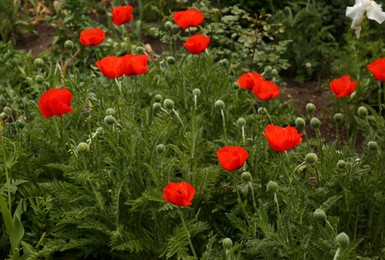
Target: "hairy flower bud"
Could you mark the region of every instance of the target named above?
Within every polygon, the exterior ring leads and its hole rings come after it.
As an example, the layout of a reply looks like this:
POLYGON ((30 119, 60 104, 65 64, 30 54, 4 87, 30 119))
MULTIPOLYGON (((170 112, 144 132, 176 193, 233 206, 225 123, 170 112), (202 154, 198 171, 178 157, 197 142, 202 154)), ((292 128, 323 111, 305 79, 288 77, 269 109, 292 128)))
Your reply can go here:
POLYGON ((307 155, 306 153, 305 159, 306 163, 312 164, 316 162, 317 160, 317 155, 314 153, 308 153, 307 155))
POLYGON ((335 239, 336 244, 340 247, 342 248, 346 248, 349 244, 350 243, 348 235, 346 233, 342 232, 343 233, 338 234, 335 239))
POLYGON ((66 40, 64 44, 64 48, 70 50, 74 47, 74 46, 73 42, 70 40, 66 40))
POLYGON ((240 127, 245 127, 246 123, 246 120, 245 119, 241 117, 241 119, 240 117, 237 121, 237 125, 240 127))
POLYGON ((156 94, 154 97, 154 101, 157 102, 161 102, 163 99, 161 95, 160 94, 156 94))
POLYGON ((276 191, 280 188, 279 187, 278 183, 273 181, 269 181, 267 185, 267 190, 270 192, 275 192, 273 193, 278 192, 276 191))
POLYGON ((153 110, 160 110, 162 106, 161 107, 161 103, 157 102, 153 103, 153 110))
POLYGON ((219 109, 223 110, 225 108, 225 104, 222 100, 218 100, 215 102, 215 106, 218 110, 219 109))
POLYGON ((77 147, 77 151, 81 153, 85 153, 86 152, 89 150, 89 146, 88 143, 84 142, 80 142, 77 147))
POLYGON ((257 112, 259 115, 263 115, 267 114, 267 109, 263 107, 259 107, 257 110, 257 112))
POLYGON ((316 129, 320 127, 321 123, 321 121, 317 118, 313 117, 310 121, 310 125, 314 128, 316 129))
POLYGON ((36 58, 34 61, 34 65, 38 67, 42 67, 44 65, 44 61, 40 58, 36 58))
POLYGON ((369 141, 368 144, 369 149, 372 151, 376 151, 378 148, 378 144, 374 141, 369 141))
POLYGON ((173 28, 173 23, 170 21, 166 21, 164 24, 165 29, 170 30, 173 28))
POLYGON ((368 114, 368 109, 366 107, 362 106, 359 107, 357 112, 360 117, 365 118, 368 114))
POLYGON ((314 218, 320 221, 325 221, 327 216, 326 215, 325 211, 321 209, 316 209, 313 213, 314 218))
POLYGON ((345 168, 346 164, 347 163, 343 160, 338 160, 337 165, 338 168, 341 169, 345 168))
POLYGON ((201 90, 199 88, 195 88, 193 91, 193 95, 196 96, 200 96, 201 94, 201 90))
POLYGON ((160 144, 158 145, 157 145, 155 149, 158 154, 160 154, 164 152, 165 150, 165 145, 164 144, 160 144))
POLYGON ((13 111, 11 107, 7 106, 6 105, 3 109, 3 112, 7 114, 8 115, 12 115, 13 111))
POLYGON ((340 113, 336 113, 333 118, 336 123, 341 123, 343 120, 343 114, 340 113))
POLYGON ((312 113, 316 110, 316 106, 312 103, 308 103, 306 106, 306 109, 307 113, 312 113))
POLYGON ((168 56, 166 59, 168 64, 172 64, 171 65, 176 63, 176 61, 174 57, 172 56, 168 56))
POLYGON ((224 249, 228 250, 232 248, 233 244, 232 240, 229 238, 224 238, 222 241, 222 245, 224 249))
POLYGON ((305 120, 303 118, 299 117, 295 119, 295 123, 296 127, 303 128, 305 125, 305 120))
POLYGON ((8 116, 5 112, 1 112, 0 114, 0 118, 4 120, 5 120, 9 117, 8 116))
POLYGON ((24 128, 26 123, 24 119, 18 119, 16 122, 16 127, 20 128, 20 129, 24 128))
POLYGON ((174 109, 174 101, 170 99, 165 99, 163 104, 165 108, 170 110, 174 109))
POLYGON ((106 111, 106 115, 114 115, 115 114, 115 110, 112 108, 107 108, 106 111))
POLYGON ((43 76, 39 75, 38 74, 35 78, 35 82, 39 84, 42 84, 40 83, 44 82, 44 80, 43 76))
POLYGON ((112 115, 108 115, 104 118, 104 122, 107 124, 113 124, 117 121, 116 120, 112 115))
POLYGON ((247 182, 251 181, 252 177, 253 176, 249 173, 251 172, 243 172, 241 175, 241 177, 244 182, 247 182))

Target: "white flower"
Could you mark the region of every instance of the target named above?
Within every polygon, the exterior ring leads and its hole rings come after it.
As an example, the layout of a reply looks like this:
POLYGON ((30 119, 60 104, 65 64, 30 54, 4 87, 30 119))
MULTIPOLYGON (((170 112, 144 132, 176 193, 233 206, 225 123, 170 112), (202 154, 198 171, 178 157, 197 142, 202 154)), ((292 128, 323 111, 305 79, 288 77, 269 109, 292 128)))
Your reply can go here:
POLYGON ((353 29, 355 29, 355 32, 358 39, 360 34, 361 29, 361 25, 364 20, 365 16, 364 18, 365 11, 369 20, 374 20, 380 24, 385 21, 385 12, 382 11, 381 6, 372 0, 356 0, 355 5, 351 7, 347 7, 346 12, 346 16, 347 16, 353 19, 351 27, 353 29))

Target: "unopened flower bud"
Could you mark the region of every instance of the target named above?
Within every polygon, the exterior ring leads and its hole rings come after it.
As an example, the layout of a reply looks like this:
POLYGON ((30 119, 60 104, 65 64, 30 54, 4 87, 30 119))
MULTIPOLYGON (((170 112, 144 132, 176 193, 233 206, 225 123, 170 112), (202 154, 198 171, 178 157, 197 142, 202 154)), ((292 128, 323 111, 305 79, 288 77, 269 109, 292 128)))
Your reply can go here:
POLYGON ((153 103, 153 110, 160 110, 162 106, 161 107, 161 103, 157 102, 153 103))
POLYGON ((316 129, 320 127, 321 123, 321 121, 317 118, 313 117, 310 121, 310 125, 314 128, 316 128, 316 129))
POLYGON ((218 64, 222 66, 227 66, 228 64, 228 59, 224 58, 226 59, 222 59, 218 61, 218 64))
POLYGON ((232 248, 233 244, 232 240, 229 238, 224 238, 222 241, 222 245, 225 250, 228 250, 232 248))
POLYGON ((305 65, 306 68, 309 69, 313 66, 312 65, 310 62, 306 62, 305 65))
POLYGON ((98 134, 104 134, 104 130, 103 127, 100 127, 96 128, 97 135, 98 134))
POLYGON ((297 119, 296 117, 295 123, 296 127, 303 128, 305 125, 305 120, 303 118, 299 117, 297 119))
POLYGON ((114 124, 116 122, 115 118, 111 115, 107 115, 104 119, 104 122, 107 124, 114 124))
POLYGON ((305 159, 306 163, 312 164, 316 162, 317 160, 317 155, 314 153, 308 153, 307 155, 306 153, 305 159))
POLYGON ((164 24, 165 29, 167 30, 171 30, 173 27, 173 23, 170 21, 166 21, 164 24))
POLYGON ((376 151, 378 148, 378 144, 374 141, 369 141, 368 144, 369 149, 372 151, 376 151))
POLYGON ((144 53, 144 47, 142 46, 137 46, 136 49, 136 53, 140 53, 138 54, 144 53))
POLYGON ((6 105, 3 109, 3 112, 7 114, 8 115, 12 115, 13 112, 11 107, 7 106, 6 105))
POLYGON ((307 113, 313 113, 315 111, 316 107, 313 103, 309 103, 306 105, 306 109, 307 113))
POLYGON ((42 67, 44 65, 44 61, 40 58, 36 58, 34 61, 34 65, 38 67, 42 67))
POLYGON ((20 128, 21 129, 25 127, 25 123, 26 124, 24 119, 18 119, 16 122, 16 127, 20 128))
POLYGON ((325 221, 327 216, 326 215, 325 211, 321 209, 316 209, 313 213, 314 218, 320 221, 325 221))
POLYGON ((66 40, 64 44, 64 48, 70 50, 74 47, 74 46, 73 42, 70 40, 66 40))
POLYGON ((333 118, 336 123, 341 123, 343 120, 343 114, 340 113, 336 113, 333 118))
POLYGON ((165 99, 163 104, 165 108, 170 110, 174 109, 174 101, 170 99, 165 99))
POLYGON ((263 115, 267 114, 267 109, 263 107, 259 107, 257 110, 257 112, 259 115, 263 115))
POLYGON ((264 69, 265 72, 268 72, 272 70, 272 67, 270 66, 266 66, 264 69))
POLYGON ((243 172, 241 175, 241 177, 244 182, 247 182, 251 181, 252 177, 253 176, 249 173, 251 172, 243 172))
POLYGON ((41 75, 37 75, 35 78, 35 82, 39 84, 41 84, 44 80, 44 79, 41 75))
POLYGON ((164 152, 165 150, 165 145, 164 144, 160 144, 158 145, 157 145, 155 149, 158 154, 160 154, 164 152))
POLYGON ((4 120, 5 120, 9 117, 8 116, 5 112, 1 112, 0 114, 0 118, 4 120))
POLYGON ((363 118, 365 118, 368 114, 368 109, 366 107, 362 106, 361 105, 358 109, 358 111, 357 111, 359 116, 363 118))
POLYGON ((341 169, 345 168, 346 164, 347 163, 343 160, 338 160, 337 165, 338 168, 341 169))
POLYGON ((161 102, 163 98, 162 97, 160 94, 156 94, 154 97, 154 101, 157 102, 161 102))
POLYGON ((114 115, 115 114, 115 110, 112 108, 107 108, 106 111, 106 115, 114 115))
POLYGON ((273 181, 269 181, 267 185, 267 190, 270 192, 275 192, 273 193, 277 192, 277 191, 279 187, 278 183, 273 181))
POLYGON ((217 100, 215 103, 215 108, 223 110, 225 107, 225 103, 221 100, 217 100))
POLYGON ((237 121, 237 125, 240 127, 245 127, 246 123, 246 120, 245 119, 241 117, 241 119, 240 117, 237 121))
POLYGON ((198 88, 193 89, 193 92, 192 92, 194 96, 200 96, 201 94, 201 90, 198 88))
POLYGON ((84 153, 88 151, 89 150, 89 146, 88 143, 84 142, 80 142, 77 147, 77 151, 80 153, 84 153))
POLYGON ((166 59, 168 64, 172 64, 171 65, 176 63, 176 61, 174 57, 172 56, 168 56, 166 59))
POLYGON ((272 69, 271 74, 273 76, 277 76, 278 74, 278 70, 276 69, 272 69))
POLYGON ((350 243, 348 235, 346 233, 342 232, 343 233, 338 234, 335 239, 336 244, 340 247, 342 248, 346 248, 349 244, 350 243))

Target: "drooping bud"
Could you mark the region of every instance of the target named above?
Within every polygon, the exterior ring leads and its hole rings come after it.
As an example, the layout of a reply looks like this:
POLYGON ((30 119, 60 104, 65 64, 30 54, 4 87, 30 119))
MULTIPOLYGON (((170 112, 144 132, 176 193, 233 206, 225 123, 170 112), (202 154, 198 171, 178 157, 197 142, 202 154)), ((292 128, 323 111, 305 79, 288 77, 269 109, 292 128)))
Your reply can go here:
POLYGON ((318 129, 320 127, 321 123, 321 122, 318 118, 314 117, 310 120, 310 124, 313 128, 318 129))
POLYGON ((267 114, 267 109, 263 107, 259 107, 257 110, 257 112, 259 115, 263 115, 267 114))
POLYGON ((164 24, 165 29, 170 30, 173 28, 173 23, 170 21, 166 21, 164 24))
POLYGON ((279 186, 277 182, 273 181, 269 181, 267 185, 267 189, 269 192, 273 192, 273 193, 277 192, 277 191, 279 188, 279 186))
POLYGON ((325 221, 327 216, 326 215, 325 211, 321 209, 316 209, 313 213, 314 218, 320 221, 325 221))
POLYGON ((317 160, 317 155, 314 153, 308 153, 307 155, 306 153, 305 159, 306 163, 312 164, 316 162, 317 160))
POLYGON ((306 106, 306 109, 307 113, 312 113, 316 110, 316 106, 312 103, 308 103, 306 106))
POLYGON ((297 119, 296 117, 295 123, 296 127, 303 128, 305 125, 305 120, 303 118, 299 117, 297 119))
POLYGON ((225 103, 221 100, 217 100, 215 103, 215 108, 223 110, 225 107, 225 103))
POLYGON ((162 106, 161 107, 161 103, 157 102, 153 103, 153 110, 160 110, 162 106))
POLYGON ((346 164, 347 163, 343 160, 338 160, 337 165, 338 168, 341 169, 345 168, 346 164))
POLYGON ((336 113, 333 118, 336 123, 338 124, 342 122, 343 120, 343 114, 339 113, 336 113))
POLYGON ((251 181, 252 177, 253 176, 249 173, 251 172, 243 172, 241 175, 241 177, 244 182, 247 182, 251 181))
POLYGON ((44 61, 40 58, 36 58, 34 61, 34 65, 38 67, 42 67, 44 65, 44 61))
POLYGON ((164 144, 160 144, 158 145, 157 145, 155 149, 158 154, 160 154, 164 152, 165 150, 165 145, 164 144))
POLYGON ((170 110, 174 109, 174 101, 170 99, 165 99, 163 104, 166 109, 170 110))
POLYGON ((374 141, 369 141, 368 144, 369 149, 372 151, 376 151, 378 148, 378 144, 374 141))
POLYGON ((172 56, 168 56, 166 59, 167 63, 171 65, 176 63, 176 61, 174 57, 172 56))
POLYGON ((232 248, 233 244, 232 240, 229 238, 224 238, 222 241, 222 245, 225 250, 228 250, 232 248))
POLYGON ((237 121, 237 125, 240 127, 245 127, 246 123, 246 120, 245 119, 241 117, 241 119, 240 117, 237 121))
POLYGON ((112 108, 107 108, 106 111, 106 115, 114 115, 115 114, 115 110, 112 108))
POLYGON ((346 248, 349 245, 350 241, 348 235, 346 233, 342 232, 343 233, 338 234, 335 239, 336 244, 340 247, 342 248, 346 248))
POLYGON ((84 142, 80 142, 77 147, 77 151, 80 153, 84 153, 88 151, 89 150, 89 146, 88 143, 84 142))
POLYGON ((117 121, 116 120, 112 115, 108 115, 104 118, 104 122, 107 124, 113 124, 117 121))
POLYGON ((201 90, 198 88, 193 89, 193 92, 192 92, 194 96, 200 96, 201 94, 201 90))
POLYGON ((360 117, 365 118, 368 114, 368 109, 366 107, 362 106, 359 107, 357 112, 360 117))
POLYGON ((163 99, 161 95, 160 94, 156 94, 154 97, 154 101, 157 102, 161 102, 163 99))
POLYGON ((3 112, 7 114, 8 115, 12 115, 13 111, 11 107, 7 106, 6 105, 3 109, 3 112))
POLYGON ((64 44, 64 48, 70 50, 74 47, 74 46, 73 42, 70 40, 66 40, 64 44))

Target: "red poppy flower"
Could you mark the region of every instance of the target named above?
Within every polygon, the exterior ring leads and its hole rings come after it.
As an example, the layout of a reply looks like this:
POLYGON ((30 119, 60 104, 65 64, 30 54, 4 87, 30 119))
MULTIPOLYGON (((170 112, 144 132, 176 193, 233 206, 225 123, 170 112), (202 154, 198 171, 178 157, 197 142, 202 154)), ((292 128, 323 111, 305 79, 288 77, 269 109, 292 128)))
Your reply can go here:
POLYGON ((264 80, 257 82, 260 84, 256 84, 253 88, 252 91, 256 97, 257 96, 260 100, 267 100, 272 99, 278 96, 279 94, 279 89, 277 85, 273 82, 271 81, 264 80))
POLYGON ((107 56, 96 62, 96 65, 103 74, 105 76, 111 78, 117 78, 123 75, 123 71, 122 60, 120 57, 112 56, 107 56))
POLYGON ((113 23, 117 25, 119 25, 130 22, 133 18, 133 13, 132 15, 133 7, 129 5, 125 6, 118 6, 113 9, 112 14, 113 23))
POLYGON ((254 89, 253 88, 254 86, 258 84, 260 84, 263 79, 263 77, 261 74, 254 72, 248 72, 243 74, 239 77, 239 78, 237 82, 240 87, 246 90, 254 89))
POLYGON ((238 146, 225 146, 217 151, 217 155, 218 159, 222 166, 226 171, 233 171, 243 166, 243 165, 248 158, 249 156, 248 152, 242 147, 238 146))
POLYGON ((268 124, 263 135, 267 138, 270 148, 278 152, 283 152, 292 149, 298 145, 302 142, 302 133, 298 133, 297 129, 293 127, 289 126, 285 127, 275 126, 277 125, 268 124))
POLYGON ((144 54, 140 55, 138 55, 126 54, 125 56, 121 57, 122 61, 122 65, 123 73, 125 76, 138 75, 143 74, 148 72, 149 70, 147 67, 148 56, 144 54))
POLYGON ((381 81, 385 81, 385 58, 379 58, 372 63, 367 66, 367 67, 371 72, 375 78, 377 80, 381 81))
POLYGON ((175 12, 173 17, 176 24, 185 29, 189 27, 196 27, 200 25, 203 21, 204 17, 203 13, 198 10, 194 9, 190 9, 183 11, 175 12))
POLYGON ((90 28, 92 29, 87 29, 82 31, 80 35, 80 42, 85 46, 94 46, 98 45, 104 41, 105 37, 105 33, 102 29, 98 28, 90 28))
POLYGON ((193 198, 196 191, 194 187, 190 184, 186 182, 169 182, 167 186, 163 189, 164 193, 163 192, 163 197, 165 201, 172 203, 178 206, 189 206, 192 204, 191 201, 193 198))
POLYGON ((56 88, 52 88, 43 93, 38 102, 39 108, 41 113, 44 117, 49 118, 55 115, 60 117, 64 114, 69 113, 74 111, 70 106, 72 99, 72 95, 70 91, 66 88, 62 88, 60 89, 56 88))
POLYGON ((342 77, 341 78, 335 79, 330 82, 330 87, 331 89, 338 98, 341 98, 347 96, 352 93, 355 89, 357 85, 357 80, 356 80, 352 82, 350 80, 350 75, 346 75, 342 77))
POLYGON ((202 52, 206 49, 210 42, 210 38, 209 38, 206 36, 201 34, 197 34, 187 38, 189 39, 185 42, 183 44, 188 51, 193 54, 198 54, 202 52))

